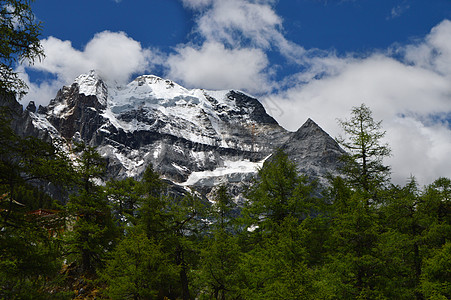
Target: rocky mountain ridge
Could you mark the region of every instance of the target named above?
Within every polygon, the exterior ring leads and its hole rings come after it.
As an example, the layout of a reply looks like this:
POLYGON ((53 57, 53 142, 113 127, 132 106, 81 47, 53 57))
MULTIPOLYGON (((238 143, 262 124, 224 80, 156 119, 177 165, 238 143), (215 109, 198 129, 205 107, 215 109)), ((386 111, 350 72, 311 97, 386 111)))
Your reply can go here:
POLYGON ((239 184, 250 179, 269 156, 278 148, 283 149, 296 164, 300 172, 323 181, 327 173, 338 174, 338 159, 344 152, 332 138, 310 119, 296 132, 290 132, 281 127, 265 110, 263 106, 257 99, 238 91, 212 91, 201 89, 187 89, 170 80, 151 75, 140 76, 126 86, 118 88, 109 88, 95 71, 78 76, 73 84, 62 88, 48 106, 36 108, 31 103, 22 114, 20 123, 23 134, 36 136, 49 140, 77 140, 95 146, 108 163, 108 176, 116 178, 139 177, 150 163, 165 178, 183 186, 192 186, 200 188, 211 187, 223 182, 239 184))

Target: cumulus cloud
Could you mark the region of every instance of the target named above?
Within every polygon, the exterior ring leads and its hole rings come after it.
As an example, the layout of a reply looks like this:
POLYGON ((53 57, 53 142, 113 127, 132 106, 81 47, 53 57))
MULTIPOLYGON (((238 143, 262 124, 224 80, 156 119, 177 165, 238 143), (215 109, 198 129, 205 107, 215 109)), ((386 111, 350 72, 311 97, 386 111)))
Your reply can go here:
POLYGON ((188 46, 184 46, 177 49, 177 54, 170 56, 167 62, 171 67, 168 76, 182 81, 189 86, 200 87, 206 87, 210 89, 245 89, 251 92, 260 92, 265 89, 268 91, 270 85, 266 69, 268 66, 268 60, 264 52, 258 49, 245 48, 241 49, 226 49, 223 44, 212 42, 207 42, 200 47, 188 46))
POLYGON ((197 32, 208 41, 213 41, 220 42, 233 47, 238 47, 249 46, 264 49, 277 49, 283 55, 290 59, 296 59, 303 55, 305 51, 302 47, 289 41, 284 37, 283 32, 282 19, 278 16, 273 7, 274 1, 268 0, 253 1, 247 0, 231 0, 227 1, 213 0, 210 9, 202 12, 197 24, 197 32))
MULTIPOLYGON (((132 74, 148 72, 156 65, 163 66, 167 77, 189 87, 216 89, 240 89, 254 94, 269 93, 261 98, 269 112, 288 130, 297 130, 308 118, 312 118, 332 136, 338 136, 341 132, 335 118, 347 118, 352 107, 365 103, 373 110, 375 120, 383 120, 383 127, 387 131, 386 140, 391 146, 393 155, 387 162, 393 167, 393 181, 402 185, 410 175, 415 175, 421 184, 426 184, 441 176, 451 177, 451 131, 447 119, 451 114, 451 22, 446 20, 434 27, 425 38, 406 46, 395 45, 390 49, 369 54, 364 57, 350 53, 344 56, 337 56, 334 52, 306 49, 286 39, 283 30, 283 21, 274 8, 275 0, 182 0, 183 5, 194 12, 196 23, 190 36, 191 42, 179 45, 170 53, 161 55, 143 47, 124 33, 107 31, 97 34, 80 50, 74 48, 70 42, 51 37, 42 41, 47 57, 44 61, 32 66, 34 70, 54 74, 54 80, 38 83, 30 83, 29 99, 50 99, 63 84, 70 84, 75 77, 96 68, 107 81, 126 82, 132 74), (293 74, 276 83, 272 79, 279 66, 273 66, 269 60, 269 52, 274 52, 286 58, 286 63, 294 63, 301 71, 297 74, 293 74)), ((396 17, 405 7, 396 7, 391 16, 396 17)), ((22 69, 25 80, 29 82, 26 72, 22 69)))
POLYGON ((403 53, 404 57, 401 61, 391 57, 390 53, 376 53, 365 58, 339 58, 332 55, 326 58, 322 67, 323 58, 314 58, 313 71, 307 76, 303 73, 297 75, 298 83, 290 88, 269 96, 265 100, 266 106, 274 110, 275 102, 280 112, 276 117, 287 129, 296 130, 309 116, 333 136, 337 136, 341 131, 335 118, 347 118, 352 107, 365 103, 372 109, 375 119, 383 121, 384 128, 387 132, 386 138, 393 150, 393 157, 386 162, 393 166, 393 178, 396 183, 404 183, 410 175, 416 176, 423 185, 441 176, 451 177, 451 162, 449 158, 451 147, 451 131, 446 119, 440 116, 451 114, 451 88, 450 81, 451 69, 443 64, 451 59, 451 22, 444 21, 433 29, 424 40, 416 44, 396 49, 396 53, 403 53), (327 75, 318 77, 313 76, 317 71, 326 71, 327 75))
MULTIPOLYGON (((135 41, 122 32, 115 32, 105 31, 95 35, 86 45, 82 51, 75 49, 72 45, 70 41, 64 41, 54 37, 50 37, 41 41, 43 47, 46 55, 45 59, 30 66, 30 69, 43 72, 47 72, 56 76, 55 80, 38 84, 31 84, 28 99, 40 93, 47 94, 53 90, 53 94, 64 84, 70 84, 78 75, 88 72, 93 69, 97 70, 104 79, 110 82, 114 82, 123 83, 129 80, 131 75, 135 73, 142 73, 149 69, 156 60, 156 56, 152 54, 150 50, 142 48, 139 42, 135 41)), ((29 78, 23 72, 25 80, 29 78)))
POLYGON ((191 9, 198 9, 203 8, 211 4, 213 0, 182 0, 183 5, 191 9))
POLYGON ((284 37, 283 32, 282 21, 273 8, 274 0, 183 0, 184 5, 196 11, 197 15, 194 34, 198 36, 202 42, 195 46, 191 44, 179 45, 175 54, 171 55, 168 61, 169 76, 188 85, 198 84, 206 88, 229 88, 234 83, 236 88, 243 89, 250 92, 267 92, 273 84, 269 79, 273 69, 267 68, 268 62, 266 51, 277 51, 290 61, 301 62, 306 51, 302 47, 291 42, 284 37))
POLYGON ((445 20, 432 29, 430 34, 426 37, 424 42, 404 47, 399 51, 404 55, 406 62, 414 65, 420 67, 432 70, 446 76, 451 76, 451 20, 445 20))

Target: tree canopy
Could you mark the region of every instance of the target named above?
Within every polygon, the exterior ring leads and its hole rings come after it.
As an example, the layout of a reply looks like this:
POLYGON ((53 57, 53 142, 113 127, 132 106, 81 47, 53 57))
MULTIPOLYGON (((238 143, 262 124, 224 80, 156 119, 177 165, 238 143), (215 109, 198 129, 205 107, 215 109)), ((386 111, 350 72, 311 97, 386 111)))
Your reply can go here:
POLYGON ((388 145, 382 142, 382 138, 386 135, 382 128, 381 121, 376 121, 373 119, 372 112, 364 103, 357 107, 353 107, 351 113, 351 118, 348 120, 338 120, 345 134, 345 137, 341 136, 337 140, 342 147, 349 153, 343 156, 344 164, 343 172, 354 186, 360 188, 366 192, 373 190, 383 184, 388 182, 390 171, 390 167, 383 164, 383 159, 390 155, 390 149, 388 145))
POLYGON ((0 90, 7 92, 11 92, 20 96, 24 94, 27 87, 24 81, 19 78, 18 74, 15 70, 17 64, 26 61, 31 64, 37 59, 41 59, 45 56, 39 38, 42 29, 41 23, 37 21, 31 9, 31 4, 34 0, 0 0, 0 90))

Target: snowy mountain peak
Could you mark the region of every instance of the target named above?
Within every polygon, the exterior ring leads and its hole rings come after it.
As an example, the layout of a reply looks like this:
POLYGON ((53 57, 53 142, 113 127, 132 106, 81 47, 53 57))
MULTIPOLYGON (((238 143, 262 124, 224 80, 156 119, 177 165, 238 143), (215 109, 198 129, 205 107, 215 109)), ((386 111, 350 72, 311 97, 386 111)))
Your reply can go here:
POLYGON ((139 86, 141 86, 145 84, 150 85, 160 84, 161 85, 165 85, 168 87, 173 87, 176 85, 173 81, 166 79, 164 79, 155 75, 143 75, 138 77, 133 81, 136 82, 137 82, 139 86))
POLYGON ((84 74, 80 75, 75 79, 74 84, 78 84, 79 94, 83 94, 86 96, 96 96, 98 100, 101 105, 106 106, 107 102, 108 95, 108 91, 107 87, 105 83, 97 73, 95 70, 91 70, 88 74, 84 74))
POLYGON ((238 185, 248 181, 265 159, 273 153, 275 149, 284 148, 297 163, 301 172, 320 178, 326 171, 333 173, 335 157, 341 153, 336 147, 336 143, 313 122, 310 118, 299 131, 294 133, 286 131, 265 110, 262 104, 256 99, 242 92, 233 90, 213 91, 201 89, 188 89, 170 80, 151 75, 144 75, 121 87, 112 86, 108 87, 95 71, 77 77, 72 85, 63 87, 46 108, 41 109, 40 115, 48 121, 59 134, 67 140, 77 139, 96 147, 100 154, 108 159, 109 175, 116 178, 139 177, 150 163, 163 176, 171 181, 185 185, 210 188, 223 180, 238 185), (315 155, 310 155, 314 148, 315 155), (328 167, 332 161, 332 168, 328 167))

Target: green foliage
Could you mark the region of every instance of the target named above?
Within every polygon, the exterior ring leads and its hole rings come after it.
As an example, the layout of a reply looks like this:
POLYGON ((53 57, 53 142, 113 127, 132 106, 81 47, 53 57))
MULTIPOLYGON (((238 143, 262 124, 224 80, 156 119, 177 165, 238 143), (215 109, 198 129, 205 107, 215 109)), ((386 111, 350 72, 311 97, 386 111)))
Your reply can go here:
POLYGON ((110 255, 110 259, 102 275, 107 284, 107 295, 113 299, 156 299, 163 292, 168 282, 175 282, 178 269, 171 263, 169 254, 163 251, 162 246, 156 243, 153 239, 149 239, 145 233, 139 230, 133 230, 127 234, 110 255))
POLYGON ((67 233, 66 240, 69 261, 73 262, 80 268, 81 272, 88 273, 93 273, 100 265, 101 267, 107 251, 112 249, 114 240, 117 232, 112 218, 110 206, 108 206, 107 197, 103 188, 96 184, 96 180, 100 180, 105 172, 105 163, 98 153, 91 147, 82 145, 78 145, 76 149, 78 152, 78 160, 76 165, 77 177, 73 179, 76 183, 76 193, 72 195, 67 207, 68 211, 75 221, 72 230, 67 233))
POLYGON ((123 180, 111 180, 106 183, 106 192, 108 196, 108 199, 112 207, 113 213, 115 218, 124 229, 130 225, 136 225, 136 221, 135 219, 139 204, 143 195, 143 188, 141 183, 132 178, 127 178, 123 180))
POLYGON ((350 120, 340 120, 338 121, 348 138, 341 137, 336 140, 340 143, 349 154, 343 156, 344 166, 343 170, 352 185, 367 192, 373 191, 388 181, 390 168, 383 164, 383 159, 390 155, 390 150, 387 144, 382 144, 380 140, 385 136, 385 131, 381 131, 381 121, 376 122, 373 119, 371 110, 364 104, 358 107, 353 107, 350 120))
POLYGON ((68 160, 56 147, 34 138, 22 138, 16 135, 11 129, 8 114, 2 110, 0 117, 0 291, 0 298, 15 299, 33 298, 42 299, 56 297, 56 293, 45 296, 54 286, 62 262, 60 248, 60 241, 50 234, 56 232, 63 226, 58 219, 35 217, 26 213, 38 208, 52 208, 56 206, 55 201, 38 188, 51 182, 54 186, 63 184, 63 180, 70 171, 68 160))
POLYGON ((2 0, 0 3, 0 89, 9 92, 13 92, 22 95, 25 93, 26 85, 24 81, 20 79, 14 70, 17 64, 26 61, 32 63, 37 59, 41 59, 44 55, 42 47, 40 43, 39 36, 41 33, 41 24, 37 21, 31 9, 31 0, 2 0))
POLYGON ((431 257, 425 261, 424 266, 423 273, 421 277, 421 290, 428 299, 451 299, 451 242, 448 241, 440 248, 434 251, 431 257))
POLYGON ((317 291, 311 279, 315 272, 313 267, 320 264, 321 254, 325 251, 324 244, 328 228, 325 219, 326 205, 317 197, 319 190, 315 184, 308 182, 307 178, 298 175, 294 164, 290 161, 285 153, 279 150, 259 171, 256 179, 248 194, 249 202, 244 209, 244 225, 247 231, 243 232, 242 249, 246 249, 238 269, 242 277, 240 286, 241 294, 244 299, 315 299, 317 291), (321 238, 319 233, 325 234, 321 238))
POLYGON ((343 199, 335 197, 333 206, 335 209, 332 216, 333 217, 330 229, 331 233, 330 238, 327 242, 330 250, 329 255, 329 259, 324 268, 324 272, 334 274, 328 278, 333 280, 328 285, 333 286, 337 299, 374 299, 383 298, 380 289, 384 282, 383 275, 384 264, 378 254, 377 248, 380 231, 377 214, 375 208, 367 205, 367 199, 358 192, 349 190, 345 193, 342 186, 336 187, 341 190, 340 195, 346 195, 347 197, 343 199))
POLYGON ((287 155, 279 149, 259 171, 257 176, 247 195, 249 202, 244 210, 244 214, 252 220, 254 226, 258 226, 261 229, 269 229, 282 223, 285 218, 292 217, 301 220, 318 210, 316 206, 320 203, 314 196, 315 191, 315 183, 309 183, 307 178, 303 176, 299 176, 294 163, 289 160, 287 155))
POLYGON ((200 291, 200 299, 234 299, 240 295, 238 288, 240 277, 237 271, 240 259, 240 248, 238 244, 238 239, 235 234, 237 230, 233 215, 233 211, 236 207, 236 205, 228 194, 226 186, 221 185, 216 192, 215 201, 211 208, 209 215, 212 220, 208 235, 202 244, 200 263, 197 281, 197 287, 200 291))
POLYGON ((55 287, 55 282, 58 278, 58 272, 61 267, 60 249, 58 241, 51 237, 47 229, 43 227, 33 218, 23 216, 21 220, 18 220, 15 227, 4 227, 0 235, 0 298, 5 299, 47 299, 53 296, 48 292, 55 287))
POLYGON ((315 299, 315 291, 312 280, 313 270, 308 267, 307 262, 308 250, 302 242, 302 240, 305 235, 304 229, 299 224, 298 220, 291 217, 287 217, 280 224, 277 231, 273 231, 265 237, 248 252, 244 254, 240 266, 240 270, 243 274, 243 278, 241 290, 244 299, 315 299))
POLYGON ((110 180, 103 186, 105 162, 93 148, 81 144, 74 147, 76 160, 74 164, 58 148, 30 138, 20 138, 12 132, 6 117, 0 117, 0 299, 42 299, 63 298, 74 292, 80 297, 96 297, 101 288, 105 296, 114 299, 280 299, 447 299, 451 297, 451 245, 451 179, 440 178, 426 188, 420 188, 413 177, 405 186, 388 185, 388 168, 384 167, 381 160, 388 152, 386 146, 379 143, 381 137, 380 124, 372 121, 371 112, 364 106, 354 109, 351 121, 341 122, 351 137, 346 143, 355 150, 348 158, 348 176, 332 178, 326 190, 298 174, 295 166, 281 150, 275 153, 259 171, 247 194, 248 202, 239 208, 223 186, 218 187, 212 203, 192 194, 176 195, 150 166, 140 179, 110 180), (56 202, 39 188, 49 182, 69 196, 69 202, 53 218, 30 216, 31 209, 56 207, 56 202), (91 291, 81 295, 81 287, 91 291), (61 228, 67 229, 61 238, 61 228))

